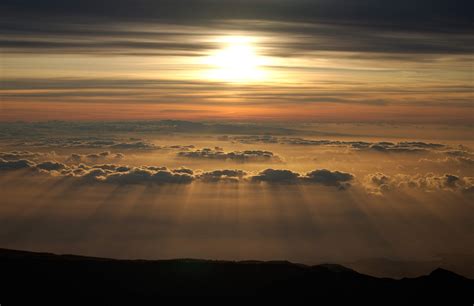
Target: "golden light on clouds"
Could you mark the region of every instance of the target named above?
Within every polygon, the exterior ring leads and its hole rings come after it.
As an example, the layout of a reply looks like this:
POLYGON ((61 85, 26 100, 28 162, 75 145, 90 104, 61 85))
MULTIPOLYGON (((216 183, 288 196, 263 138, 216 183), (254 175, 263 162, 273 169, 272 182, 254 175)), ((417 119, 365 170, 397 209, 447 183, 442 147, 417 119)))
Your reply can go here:
MULTIPOLYGON (((346 267, 371 276, 417 279, 441 266, 432 276, 460 280, 443 269, 474 279, 474 204, 474 52, 471 1, 414 1, 300 0, 263 0, 241 1, 209 0, 130 0, 110 1, 7 0, 0 3, 0 263, 11 249, 127 259, 178 259, 178 265, 206 265, 205 260, 229 262, 255 260, 303 263, 310 269, 321 262, 337 264, 323 267, 337 273, 346 267)), ((215 279, 215 270, 195 269, 164 286, 123 289, 135 297, 186 292, 173 285, 199 277, 215 279)), ((267 293, 272 279, 258 279, 255 291, 240 290, 238 278, 221 286, 192 284, 190 295, 206 295, 217 287, 220 295, 267 293)), ((290 294, 320 293, 307 289, 306 272, 297 267, 287 280, 278 276, 277 286, 290 294)), ((25 292, 20 276, 7 283, 25 292)), ((400 291, 389 282, 386 292, 400 291)), ((119 279, 103 292, 113 292, 119 279)))
POLYGON ((217 39, 217 42, 223 46, 219 49, 215 50, 203 59, 203 64, 209 67, 204 73, 206 79, 228 82, 247 82, 264 81, 269 79, 270 75, 265 66, 269 64, 269 59, 258 54, 257 43, 255 38, 242 36, 225 36, 217 39))

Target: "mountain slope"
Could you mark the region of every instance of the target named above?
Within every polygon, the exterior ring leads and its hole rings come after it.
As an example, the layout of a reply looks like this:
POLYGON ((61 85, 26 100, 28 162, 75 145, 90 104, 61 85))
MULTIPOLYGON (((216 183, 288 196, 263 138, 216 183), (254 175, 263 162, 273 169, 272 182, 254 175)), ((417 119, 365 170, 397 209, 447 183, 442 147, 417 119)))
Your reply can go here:
POLYGON ((474 281, 442 269, 437 269, 430 274, 422 277, 398 280, 368 276, 342 266, 332 264, 309 266, 281 261, 268 262, 254 261, 244 261, 238 262, 186 259, 164 260, 119 260, 68 255, 59 255, 0 249, 0 262, 1 280, 0 299, 14 301, 33 296, 38 300, 50 301, 62 298, 119 300, 149 298, 161 296, 265 296, 270 298, 310 296, 324 298, 361 298, 404 299, 408 298, 441 299, 451 299, 471 301, 474 290, 474 281))

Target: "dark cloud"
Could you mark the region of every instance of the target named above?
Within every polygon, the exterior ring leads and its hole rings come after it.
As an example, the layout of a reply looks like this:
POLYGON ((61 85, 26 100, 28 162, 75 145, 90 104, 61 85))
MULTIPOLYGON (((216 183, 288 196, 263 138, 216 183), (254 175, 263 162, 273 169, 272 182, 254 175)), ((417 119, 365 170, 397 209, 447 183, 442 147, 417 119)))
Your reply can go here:
POLYGON ((297 183, 301 174, 293 172, 289 170, 271 169, 267 169, 262 171, 257 175, 251 177, 251 180, 257 182, 279 183, 283 183, 288 184, 297 183))
POLYGON ((66 159, 66 162, 73 163, 92 163, 103 162, 109 160, 114 161, 118 161, 124 158, 124 154, 120 153, 112 153, 109 151, 105 151, 103 152, 88 154, 82 154, 74 153, 70 155, 71 156, 66 159))
POLYGON ((13 161, 2 159, 0 157, 0 170, 12 170, 25 169, 30 168, 35 165, 35 163, 29 160, 23 160, 25 159, 17 160, 13 160, 13 161))
POLYGON ((329 186, 336 186, 342 188, 349 186, 348 182, 354 178, 352 174, 336 171, 331 171, 324 169, 311 171, 304 175, 290 170, 274 169, 267 169, 262 171, 255 175, 250 174, 244 170, 232 169, 221 169, 210 171, 197 171, 187 168, 168 169, 167 167, 148 166, 132 167, 122 165, 110 164, 102 164, 90 166, 83 164, 69 166, 60 162, 49 161, 38 163, 29 160, 7 161, 0 158, 0 170, 12 170, 25 169, 36 170, 46 174, 53 172, 56 177, 58 172, 60 175, 77 179, 84 182, 98 182, 118 184, 188 184, 194 181, 210 183, 223 182, 261 182, 285 184, 305 183, 306 184, 319 184, 329 186))
MULTIPOLYGON (((348 188, 355 179, 354 175, 346 172, 317 169, 303 174, 286 169, 266 169, 256 174, 236 169, 220 169, 209 171, 195 170, 183 167, 174 169, 160 166, 145 166, 133 167, 115 164, 100 164, 89 166, 84 164, 74 165, 68 165, 54 161, 48 161, 37 163, 33 161, 24 159, 18 160, 6 160, 0 158, 0 171, 7 173, 18 170, 28 170, 34 173, 70 178, 85 183, 106 183, 123 185, 128 184, 188 184, 195 181, 207 183, 228 182, 236 183, 241 182, 246 182, 276 184, 315 184, 327 186, 332 186, 342 189, 348 188)), ((381 173, 374 173, 366 176, 361 182, 367 191, 372 194, 381 194, 402 189, 416 189, 426 191, 448 191, 470 193, 474 190, 474 177, 461 176, 450 173, 438 175, 432 173, 411 175, 401 174, 389 175, 381 173)))
POLYGON ((122 142, 120 143, 116 143, 112 145, 110 145, 110 148, 117 149, 127 149, 142 150, 155 149, 156 147, 152 144, 141 141, 137 141, 139 142, 130 142, 126 143, 122 142))
POLYGON ((252 177, 251 180, 255 182, 280 183, 287 184, 303 183, 318 184, 329 186, 336 186, 342 189, 351 186, 347 183, 354 179, 353 174, 336 171, 332 171, 325 169, 316 170, 309 172, 305 175, 300 174, 289 170, 271 169, 267 169, 252 177))
POLYGON ((247 175, 246 171, 240 170, 230 170, 227 169, 223 170, 217 170, 206 172, 203 173, 199 175, 199 179, 202 181, 207 182, 239 182, 243 177, 247 175))
POLYGON ((317 183, 330 186, 343 186, 342 184, 350 181, 355 177, 351 174, 338 171, 332 171, 325 169, 320 169, 322 170, 317 170, 307 173, 304 179, 309 182, 313 183, 317 183))
POLYGON ((225 141, 229 141, 229 140, 238 142, 246 144, 261 143, 277 143, 279 142, 279 138, 271 135, 258 135, 240 136, 230 137, 226 135, 224 135, 219 137, 218 136, 218 140, 225 141))
MULTIPOLYGON (((117 149, 121 149, 148 150, 159 149, 159 147, 145 141, 126 141, 93 137, 72 137, 74 138, 66 137, 51 137, 47 136, 41 137, 31 137, 41 139, 30 140, 28 139, 24 142, 16 144, 20 146, 43 147, 77 148, 117 149)), ((54 135, 54 133, 50 133, 49 128, 53 128, 54 125, 61 126, 61 122, 51 122, 45 123, 45 127, 41 127, 41 123, 39 127, 34 124, 19 124, 18 130, 26 130, 25 138, 28 138, 28 130, 31 132, 36 131, 54 135)), ((101 128, 95 129, 94 123, 86 124, 82 125, 88 130, 93 131, 93 130, 97 131, 101 128)), ((105 151, 97 154, 105 154, 105 156, 98 155, 97 158, 107 157, 110 154, 105 151)), ((65 128, 64 131, 69 131, 74 132, 69 128, 65 128)), ((74 159, 79 158, 78 156, 70 157, 74 159)), ((95 158, 91 154, 90 159, 95 158)))
POLYGON ((183 167, 180 168, 171 170, 175 173, 182 173, 192 175, 194 174, 194 171, 191 169, 183 167))
POLYGON ((441 152, 451 157, 457 157, 470 158, 474 158, 474 153, 469 150, 470 149, 461 145, 460 148, 441 152))
POLYGON ((141 184, 145 183, 164 184, 186 184, 190 183, 194 180, 193 176, 187 173, 177 172, 170 170, 162 170, 154 171, 149 169, 143 168, 134 168, 127 172, 117 173, 110 174, 104 177, 104 181, 109 183, 128 184, 141 184))
POLYGON ((390 145, 372 144, 374 145, 370 145, 368 149, 372 151, 380 152, 385 153, 420 153, 429 151, 423 148, 422 148, 406 146, 390 145))
POLYGON ((191 169, 182 168, 171 170, 165 167, 144 166, 138 167, 130 167, 121 165, 107 164, 89 166, 82 164, 69 166, 58 162, 50 161, 43 162, 38 164, 32 161, 27 160, 7 161, 0 158, 0 170, 11 170, 28 169, 33 171, 37 170, 43 173, 59 172, 59 174, 65 177, 69 177, 87 183, 95 183, 99 182, 115 184, 187 184, 192 182, 195 178, 191 169))
POLYGON ((13 160, 26 159, 30 159, 34 160, 42 158, 50 158, 56 156, 55 152, 45 153, 36 152, 24 151, 13 151, 9 152, 0 152, 0 158, 4 159, 5 160, 13 160))
POLYGON ((52 0, 36 1, 20 1, 6 0, 0 7, 1 33, 3 37, 0 44, 3 49, 12 52, 44 52, 112 54, 147 54, 151 55, 183 52, 187 55, 199 54, 213 46, 199 38, 216 30, 229 31, 234 30, 275 34, 294 39, 266 45, 267 51, 286 56, 311 51, 341 51, 371 53, 396 53, 409 55, 442 53, 455 54, 472 54, 472 3, 466 0, 453 1, 441 0, 437 1, 421 0, 415 2, 406 0, 383 2, 375 0, 366 1, 320 0, 261 0, 227 1, 205 0, 182 0, 100 1, 60 2, 52 0))
POLYGON ((173 145, 165 147, 169 149, 174 149, 178 150, 185 151, 192 149, 196 148, 195 147, 194 145, 173 145))
POLYGON ((402 142, 398 143, 384 142, 378 142, 380 143, 371 144, 367 149, 374 151, 388 153, 420 153, 427 152, 431 150, 437 150, 445 148, 446 146, 442 144, 431 143, 419 142, 402 142))
MULTIPOLYGON (((368 151, 388 153, 419 153, 437 151, 448 148, 443 144, 422 142, 418 141, 414 142, 398 142, 400 143, 386 142, 345 141, 322 139, 308 139, 296 137, 280 137, 267 135, 263 136, 253 135, 251 136, 239 136, 233 137, 227 136, 218 138, 221 140, 237 141, 238 142, 247 144, 258 143, 275 143, 300 146, 327 146, 346 147, 356 149, 360 151, 368 151)), ((466 154, 466 151, 457 150, 455 151, 446 151, 448 152, 460 154, 466 154)))
POLYGON ((221 140, 226 140, 233 141, 246 144, 261 143, 275 143, 292 145, 311 146, 325 146, 334 145, 332 146, 359 144, 365 144, 367 147, 370 143, 361 142, 343 141, 337 141, 324 139, 320 139, 316 140, 297 137, 287 137, 285 136, 281 137, 270 135, 250 135, 248 136, 234 136, 236 137, 228 136, 223 136, 218 139, 221 140))
POLYGON ((354 144, 362 146, 368 144, 368 143, 363 142, 341 141, 325 140, 327 139, 319 140, 314 140, 299 138, 283 138, 281 141, 282 143, 291 145, 312 146, 333 146, 352 145, 354 144))
POLYGON ((390 176, 382 173, 376 173, 366 176, 366 187, 369 192, 375 194, 381 194, 403 188, 420 189, 426 191, 435 191, 439 190, 456 191, 469 192, 473 189, 474 183, 474 179, 471 177, 462 177, 452 174, 436 175, 432 173, 425 174, 409 175, 399 174, 390 176))
POLYGON ((83 164, 78 166, 84 169, 90 168, 93 169, 100 169, 112 171, 122 172, 126 172, 131 170, 132 169, 128 166, 119 165, 111 164, 99 164, 93 165, 89 167, 83 164))
POLYGON ((269 151, 259 150, 250 150, 240 151, 224 152, 220 147, 216 147, 213 149, 209 148, 205 148, 192 151, 183 151, 178 153, 178 157, 182 157, 195 159, 218 160, 229 160, 239 162, 281 162, 281 158, 269 151))
POLYGON ((47 162, 43 162, 36 165, 36 168, 51 171, 58 171, 66 168, 68 167, 64 164, 58 162, 46 161, 47 162))
POLYGON ((449 25, 454 28, 461 28, 469 25, 469 9, 473 8, 472 3, 464 0, 456 1, 420 0, 415 3, 407 0, 382 3, 376 0, 370 0, 362 2, 355 0, 317 0, 313 1, 305 0, 244 0, 236 2, 232 1, 200 0, 161 0, 157 1, 147 0, 106 0, 99 3, 91 0, 84 0, 80 2, 60 2, 52 0, 45 0, 40 3, 33 0, 16 1, 12 0, 5 0, 2 4, 5 13, 20 15, 26 13, 32 16, 52 15, 59 16, 64 15, 70 18, 79 17, 86 18, 101 17, 114 18, 111 20, 178 20, 184 22, 203 21, 207 19, 262 19, 292 21, 305 21, 309 23, 316 20, 368 25, 389 25, 393 27, 407 27, 408 25, 421 27, 430 24, 436 29, 442 25, 444 31, 449 25))

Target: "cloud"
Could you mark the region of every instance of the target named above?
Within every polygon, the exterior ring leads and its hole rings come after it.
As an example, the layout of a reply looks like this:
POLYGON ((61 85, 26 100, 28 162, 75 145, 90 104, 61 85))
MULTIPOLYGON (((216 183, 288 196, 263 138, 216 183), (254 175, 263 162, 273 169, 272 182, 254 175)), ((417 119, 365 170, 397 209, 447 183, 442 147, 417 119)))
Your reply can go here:
MULTIPOLYGON (((69 137, 53 137, 50 135, 55 135, 57 130, 68 132, 73 135, 80 132, 86 130, 92 133, 99 131, 103 132, 106 128, 101 128, 97 122, 78 123, 54 121, 51 122, 25 123, 12 123, 9 129, 11 139, 18 136, 18 134, 22 135, 23 141, 17 141, 16 146, 41 147, 76 148, 118 149, 149 150, 160 149, 160 147, 146 141, 134 139, 126 140, 115 139, 107 137, 91 137, 87 136, 69 137)), ((109 127, 109 131, 114 132, 120 124, 118 123, 109 127)), ((111 155, 105 151, 96 154, 105 154, 103 157, 111 155)), ((124 123, 126 129, 128 125, 124 123)))
POLYGON ((397 174, 392 176, 381 173, 374 173, 366 176, 365 181, 365 185, 369 193, 382 195, 383 193, 406 188, 417 189, 425 191, 439 191, 437 190, 454 191, 469 192, 473 190, 474 184, 474 179, 471 177, 460 177, 456 175, 447 173, 443 175, 436 175, 432 173, 425 174, 409 175, 397 174))
POLYGON ((338 171, 332 171, 325 169, 316 170, 309 172, 304 175, 289 170, 273 169, 267 169, 262 171, 257 175, 251 177, 251 180, 255 182, 280 183, 285 184, 305 183, 312 184, 319 184, 329 186, 335 186, 343 189, 350 186, 348 183, 355 178, 352 174, 338 171))
MULTIPOLYGON (((220 169, 205 171, 192 169, 184 167, 170 169, 163 166, 131 166, 114 163, 89 164, 81 163, 62 163, 55 160, 35 161, 27 159, 9 160, 0 158, 0 172, 8 173, 12 171, 26 169, 41 174, 66 177, 90 183, 131 184, 188 184, 195 181, 206 183, 224 182, 243 183, 247 182, 275 184, 314 184, 345 189, 354 184, 364 187, 369 193, 378 194, 403 189, 413 189, 425 191, 440 191, 469 192, 473 190, 474 178, 467 176, 462 176, 448 172, 442 175, 432 173, 411 175, 405 174, 396 174, 392 175, 381 173, 370 174, 357 180, 353 173, 324 169, 318 169, 304 173, 296 172, 289 169, 276 169, 268 168, 256 173, 237 169, 220 169)), ((224 160, 231 156, 246 154, 253 155, 248 153, 235 154, 235 152, 225 153, 219 149, 195 150, 186 153, 210 154, 210 159, 220 159, 224 160)), ((472 160, 462 156, 448 156, 444 159, 436 160, 419 160, 425 162, 454 162, 468 166, 472 166, 472 160)), ((418 147, 441 148, 438 144, 417 143, 396 144, 386 143, 380 144, 390 147, 397 145, 404 147, 418 147)), ((95 157, 102 157, 115 156, 106 150, 105 152, 89 154, 95 157)), ((24 151, 28 153, 14 154, 8 157, 29 155, 36 156, 35 152, 24 151)), ((258 153, 256 158, 260 158, 264 151, 250 151, 258 153)), ((82 161, 87 155, 79 155, 82 157, 75 161, 82 161)), ((443 150, 438 154, 444 154, 443 150)))
POLYGON ((132 167, 124 165, 112 164, 99 164, 90 166, 85 164, 69 165, 53 161, 49 161, 38 163, 29 160, 7 161, 0 158, 0 170, 11 170, 28 169, 46 174, 74 178, 80 181, 91 183, 134 184, 188 184, 194 181, 205 182, 203 183, 230 182, 260 182, 286 184, 317 184, 342 188, 349 187, 349 182, 354 178, 352 174, 342 172, 323 169, 311 171, 303 175, 299 173, 284 169, 266 169, 256 174, 252 174, 243 170, 233 169, 220 169, 208 171, 195 170, 183 167, 174 169, 168 169, 167 167, 147 166, 132 167))
POLYGON ((238 182, 245 176, 248 174, 245 171, 241 170, 230 170, 227 169, 223 170, 217 170, 201 173, 198 177, 201 181, 206 182, 234 182, 232 183, 238 182))
POLYGON ((191 149, 193 149, 196 147, 193 145, 173 145, 165 147, 167 149, 179 150, 183 151, 187 151, 191 149))
POLYGON ((461 156, 450 157, 448 156, 449 157, 434 159, 420 159, 420 162, 430 164, 434 164, 441 165, 443 164, 453 166, 457 166, 461 165, 470 167, 474 166, 474 158, 467 157, 461 156))
POLYGON ((230 137, 226 135, 218 137, 218 140, 225 141, 232 140, 230 141, 235 141, 246 144, 261 143, 277 143, 279 142, 279 138, 271 135, 258 135, 240 136, 230 137))
POLYGON ((29 160, 22 159, 20 160, 15 160, 11 161, 3 159, 0 159, 0 171, 3 170, 11 170, 26 169, 30 168, 35 165, 35 163, 29 160))
POLYGON ((216 147, 213 149, 209 148, 205 148, 192 151, 186 151, 178 152, 177 156, 181 157, 195 159, 218 160, 228 160, 240 162, 282 162, 281 158, 269 151, 259 150, 250 150, 240 151, 224 152, 220 147, 216 147))
MULTIPOLYGON (((276 143, 289 145, 314 146, 335 145, 333 146, 344 145, 350 145, 355 142, 350 142, 327 140, 326 139, 320 140, 307 139, 296 137, 289 137, 285 136, 281 137, 270 135, 250 135, 246 136, 233 136, 235 137, 227 136, 222 136, 217 139, 225 141, 228 140, 246 144, 261 143, 277 144, 276 143)), ((368 146, 371 143, 367 143, 368 146)))
MULTIPOLYGON (((110 172, 110 173, 115 172, 125 172, 129 171, 133 168, 132 167, 124 165, 112 164, 98 164, 92 165, 80 164, 78 165, 71 165, 67 168, 70 169, 80 169, 86 171, 88 170, 99 169, 110 172)), ((159 169, 166 169, 166 167, 163 167, 159 169)), ((150 167, 148 168, 152 168, 154 167, 150 167)))
MULTIPOLYGON (((51 121, 29 122, 0 122, 0 135, 2 139, 14 142, 16 146, 39 147, 75 148, 116 149, 157 150, 181 150, 194 149, 193 145, 187 144, 165 145, 156 145, 145 139, 117 137, 105 135, 121 135, 132 132, 138 133, 153 133, 153 135, 172 135, 176 133, 195 134, 232 134, 247 135, 263 134, 286 135, 298 134, 302 132, 296 129, 267 126, 251 123, 246 124, 236 123, 208 123, 177 120, 166 120, 132 121, 126 120, 122 121, 51 121), (90 135, 103 135, 105 136, 84 136, 85 131, 90 135), (75 135, 67 137, 62 135, 75 135), (58 134, 60 130, 63 134, 58 134)), ((172 82, 158 81, 176 87, 169 90, 180 90, 181 81, 172 82)), ((139 86, 144 83, 150 87, 156 87, 154 82, 142 80, 133 85, 139 86)), ((204 85, 192 81, 189 85, 191 90, 196 90, 204 85)), ((127 86, 119 80, 111 80, 104 86, 113 86, 113 82, 117 82, 116 86, 127 86)), ((82 90, 91 84, 82 85, 72 84, 73 88, 77 85, 82 90)), ((210 86, 207 90, 212 91, 217 85, 210 86)), ((56 84, 62 81, 55 81, 56 84)))
POLYGON ((175 173, 182 173, 192 175, 194 174, 194 171, 191 169, 183 167, 181 167, 179 168, 171 170, 175 173))
POLYGON ((124 143, 126 142, 116 143, 114 144, 109 146, 110 148, 119 149, 127 149, 142 150, 155 149, 156 147, 152 144, 146 142, 140 141, 136 142, 132 142, 124 143))
MULTIPOLYGON (((246 144, 259 143, 275 143, 298 146, 317 146, 340 147, 346 147, 361 151, 368 151, 386 153, 424 153, 432 151, 439 151, 448 147, 446 145, 437 143, 428 143, 419 141, 411 142, 402 142, 396 143, 383 141, 383 142, 350 141, 345 141, 322 139, 308 139, 296 137, 281 137, 266 135, 263 136, 255 135, 249 136, 241 136, 231 137, 227 136, 219 138, 219 140, 226 140, 235 141, 246 144)), ((447 151, 450 152, 463 152, 460 149, 456 151, 447 151)))
POLYGON ((460 145, 458 149, 447 150, 442 152, 443 153, 449 156, 456 157, 474 157, 474 153, 473 153, 466 147, 462 145, 460 145))
POLYGON ((9 1, 0 8, 3 38, 0 42, 2 48, 11 52, 49 52, 68 53, 149 55, 179 53, 190 55, 201 54, 212 47, 212 43, 202 41, 202 36, 212 32, 236 30, 265 33, 268 37, 276 33, 285 38, 273 43, 269 43, 266 49, 285 56, 318 50, 368 53, 421 54, 472 54, 472 26, 471 19, 472 3, 466 0, 454 1, 438 1, 420 0, 414 5, 412 1, 402 0, 396 2, 332 0, 307 1, 265 0, 225 1, 203 0, 170 1, 166 0, 156 1, 144 0, 138 1, 100 1, 84 0, 79 3, 59 3, 53 0, 35 1, 9 1))
POLYGON ((307 146, 349 146, 354 144, 361 145, 367 145, 370 143, 363 142, 341 141, 325 140, 327 139, 319 140, 313 140, 301 138, 292 138, 288 137, 283 139, 282 138, 281 143, 292 145, 307 146))
POLYGON ((386 153, 420 153, 427 152, 427 150, 423 148, 419 148, 415 147, 414 148, 410 147, 401 147, 392 145, 388 145, 375 144, 371 145, 370 145, 368 149, 372 151, 386 153))
POLYGON ((0 152, 0 158, 4 159, 5 160, 13 160, 26 159, 30 159, 34 160, 42 158, 48 158, 55 157, 56 153, 55 152, 43 153, 38 152, 22 151, 12 151, 10 152, 0 152))
POLYGON ((66 168, 68 167, 64 164, 58 162, 46 161, 47 162, 43 162, 36 165, 36 168, 51 171, 58 171, 66 168))
POLYGON ((112 153, 109 151, 105 151, 103 152, 87 154, 82 154, 74 153, 69 156, 66 160, 66 162, 75 163, 92 163, 103 162, 109 160, 114 161, 118 161, 124 158, 124 154, 120 153, 112 153))
POLYGON ((165 184, 188 184, 195 180, 193 176, 187 173, 177 172, 172 171, 174 170, 160 170, 156 171, 144 168, 134 168, 129 171, 121 173, 114 173, 103 177, 103 181, 110 183, 127 184, 140 184, 144 183, 165 184))
POLYGON ((420 153, 427 152, 430 150, 437 150, 445 148, 445 145, 441 144, 420 142, 401 142, 397 143, 385 142, 376 143, 369 145, 368 149, 373 151, 387 153, 420 153))
POLYGON ((251 180, 255 182, 281 183, 286 183, 288 184, 297 183, 301 174, 293 172, 289 170, 271 169, 267 169, 262 171, 257 175, 251 177, 251 180))
POLYGON ((343 186, 348 187, 347 182, 353 180, 354 176, 351 174, 338 171, 332 171, 325 169, 315 170, 306 174, 304 180, 313 183, 317 183, 330 186, 338 186, 342 187, 343 186))
MULTIPOLYGON (((100 167, 97 163, 116 162, 121 161, 125 156, 121 153, 113 153, 109 151, 104 151, 102 152, 85 154, 73 153, 68 156, 58 154, 53 151, 44 153, 42 152, 20 151, 12 151, 10 152, 0 152, 0 159, 7 161, 11 161, 26 160, 37 163, 36 167, 45 170, 57 170, 64 169, 65 165, 56 161, 63 161, 67 164, 94 164, 94 167, 100 167)), ((101 165, 104 166, 111 166, 109 165, 101 165)))

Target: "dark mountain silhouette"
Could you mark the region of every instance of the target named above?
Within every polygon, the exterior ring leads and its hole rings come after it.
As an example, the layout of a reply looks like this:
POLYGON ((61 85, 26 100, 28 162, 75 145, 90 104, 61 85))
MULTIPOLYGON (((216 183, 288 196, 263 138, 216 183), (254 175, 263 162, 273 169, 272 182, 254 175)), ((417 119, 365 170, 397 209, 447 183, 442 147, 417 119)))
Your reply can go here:
POLYGON ((134 301, 161 296, 262 296, 273 299, 278 298, 291 298, 295 299, 311 296, 316 299, 327 298, 335 299, 366 298, 390 302, 394 300, 438 300, 463 301, 471 305, 474 298, 474 281, 446 270, 436 269, 431 274, 415 278, 400 279, 378 278, 362 274, 343 266, 332 264, 309 266, 282 261, 242 261, 238 262, 188 259, 160 260, 120 260, 69 255, 59 255, 0 249, 0 271, 1 275, 0 304, 9 305, 8 301, 17 302, 34 298, 38 302, 70 301, 89 300, 124 301, 130 299, 134 301))
POLYGON ((350 262, 342 262, 342 264, 361 273, 379 277, 387 277, 399 279, 405 277, 416 277, 427 274, 439 267, 461 274, 469 278, 474 278, 474 254, 441 254, 439 257, 423 261, 409 260, 401 260, 386 258, 366 258, 350 262))

